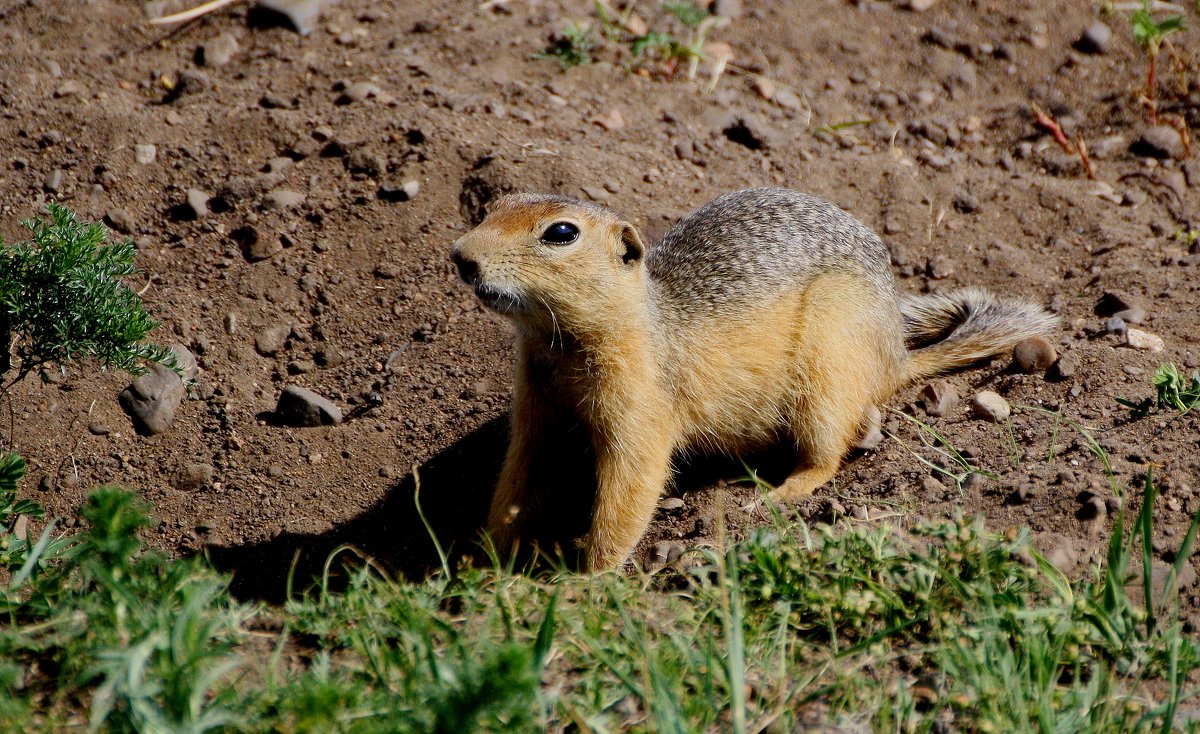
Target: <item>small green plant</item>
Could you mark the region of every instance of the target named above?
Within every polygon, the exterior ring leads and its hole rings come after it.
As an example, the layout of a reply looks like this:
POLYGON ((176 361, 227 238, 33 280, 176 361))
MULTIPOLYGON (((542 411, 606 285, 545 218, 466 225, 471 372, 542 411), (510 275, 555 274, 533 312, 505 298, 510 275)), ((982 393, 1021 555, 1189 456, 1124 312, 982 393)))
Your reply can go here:
POLYGON ((553 58, 557 60, 561 68, 566 69, 592 63, 593 59, 592 52, 596 47, 592 28, 586 24, 572 23, 560 33, 553 36, 549 45, 532 57, 536 59, 553 58))
POLYGON ((48 219, 36 218, 21 223, 31 234, 31 240, 9 245, 0 243, 0 379, 11 370, 11 346, 15 342, 19 368, 5 388, 48 363, 61 365, 85 357, 94 357, 105 367, 114 367, 135 374, 146 371, 142 360, 160 363, 178 370, 173 353, 164 347, 142 341, 158 324, 144 310, 139 296, 122 281, 140 271, 133 265, 135 249, 131 241, 109 242, 107 229, 100 223, 84 224, 68 209, 51 202, 48 219))
POLYGON ((1173 238, 1178 242, 1189 247, 1194 247, 1200 239, 1200 230, 1179 228, 1173 233, 1173 238))
POLYGON ((1130 409, 1134 418, 1141 418, 1156 410, 1174 410, 1184 414, 1200 404, 1200 372, 1193 372, 1189 381, 1172 362, 1160 366, 1152 378, 1152 382, 1157 396, 1136 402, 1122 398, 1117 398, 1118 403, 1130 409))
POLYGON ((1130 19, 1134 38, 1146 53, 1148 61, 1148 69, 1145 89, 1143 94, 1148 113, 1149 120, 1152 125, 1157 124, 1157 61, 1163 41, 1171 34, 1184 29, 1183 15, 1169 16, 1157 21, 1153 16, 1151 0, 1143 0, 1142 8, 1135 12, 1130 19))
POLYGON ((711 16, 707 10, 699 6, 691 0, 680 2, 662 2, 662 9, 674 16, 688 29, 696 29, 711 16))
MULTIPOLYGON (((719 17, 709 14, 706 10, 690 2, 664 2, 661 7, 679 22, 686 29, 688 36, 686 41, 680 41, 667 32, 652 30, 629 41, 631 54, 636 58, 645 58, 661 65, 666 76, 673 77, 682 63, 688 65, 686 74, 689 79, 695 78, 699 63, 707 58, 704 47, 709 33, 723 20, 719 17)), ((725 67, 725 59, 716 59, 717 68, 714 72, 714 80, 725 67)))
POLYGON ((884 433, 895 440, 919 461, 935 472, 952 480, 959 491, 963 492, 963 484, 971 475, 976 474, 994 479, 995 475, 977 467, 944 436, 928 424, 902 411, 894 410, 892 412, 906 419, 918 429, 918 437, 926 447, 935 451, 948 461, 949 466, 944 466, 928 459, 915 451, 896 436, 886 431, 884 433))

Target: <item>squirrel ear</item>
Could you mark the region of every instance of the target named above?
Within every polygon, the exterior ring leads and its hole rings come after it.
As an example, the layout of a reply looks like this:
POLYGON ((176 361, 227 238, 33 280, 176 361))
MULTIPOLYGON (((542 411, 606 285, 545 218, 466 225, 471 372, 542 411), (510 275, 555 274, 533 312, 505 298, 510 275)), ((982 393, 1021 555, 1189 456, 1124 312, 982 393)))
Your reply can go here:
POLYGON ((638 263, 643 259, 645 252, 645 246, 638 232, 632 225, 623 222, 620 226, 621 230, 620 240, 623 247, 622 260, 625 265, 632 265, 638 263))

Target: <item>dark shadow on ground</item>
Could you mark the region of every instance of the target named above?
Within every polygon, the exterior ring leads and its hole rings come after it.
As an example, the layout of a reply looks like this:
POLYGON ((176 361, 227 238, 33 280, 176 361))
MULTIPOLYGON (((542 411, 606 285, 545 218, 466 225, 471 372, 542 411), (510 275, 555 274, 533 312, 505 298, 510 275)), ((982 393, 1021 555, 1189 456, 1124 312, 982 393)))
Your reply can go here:
MULTIPOLYGON (((268 541, 236 546, 209 546, 204 550, 216 568, 233 573, 232 591, 238 598, 282 601, 294 558, 293 590, 305 590, 321 573, 327 558, 337 547, 349 544, 397 576, 418 580, 440 567, 441 562, 430 534, 431 529, 454 566, 465 554, 480 560, 487 559, 480 545, 481 532, 508 442, 507 416, 488 422, 418 467, 420 503, 429 526, 427 530, 414 503, 415 482, 411 474, 398 482, 383 500, 355 517, 322 534, 284 533, 268 541)), ((592 460, 578 429, 559 435, 540 474, 553 485, 541 514, 549 520, 529 534, 540 539, 542 546, 574 562, 574 539, 586 532, 594 490, 592 460)))
MULTIPOLYGON (((429 533, 416 510, 412 475, 400 480, 381 501, 354 518, 322 534, 283 533, 269 541, 239 546, 209 546, 206 551, 216 568, 233 573, 232 590, 236 597, 282 601, 293 558, 297 558, 293 581, 294 591, 302 591, 319 575, 329 554, 340 545, 351 545, 397 575, 418 579, 441 565, 429 533)), ((478 552, 477 542, 507 443, 507 418, 498 418, 475 430, 419 467, 421 507, 442 548, 453 554, 478 552)))
MULTIPOLYGON (((216 568, 233 573, 232 592, 238 598, 281 602, 286 594, 288 576, 294 560, 293 591, 302 592, 321 574, 327 558, 339 546, 350 545, 395 575, 415 581, 440 568, 441 561, 429 532, 434 532, 452 567, 464 556, 486 561, 479 541, 508 440, 507 416, 488 422, 418 467, 421 506, 430 529, 426 528, 414 504, 415 483, 411 474, 397 483, 382 501, 324 534, 284 533, 268 541, 238 546, 208 546, 205 551, 216 568)), ((583 429, 578 427, 559 436, 533 480, 551 483, 546 502, 537 514, 546 520, 526 533, 547 550, 545 555, 574 564, 579 560, 576 542, 588 529, 594 492, 594 460, 583 429)), ((678 472, 669 494, 681 494, 712 484, 720 479, 736 479, 747 476, 746 466, 755 467, 763 480, 776 484, 786 478, 796 458, 793 451, 782 447, 748 458, 745 465, 738 459, 722 456, 696 456, 677 462, 678 472)), ((524 568, 531 554, 520 554, 517 564, 524 568)), ((354 562, 355 556, 347 553, 342 560, 354 562)))

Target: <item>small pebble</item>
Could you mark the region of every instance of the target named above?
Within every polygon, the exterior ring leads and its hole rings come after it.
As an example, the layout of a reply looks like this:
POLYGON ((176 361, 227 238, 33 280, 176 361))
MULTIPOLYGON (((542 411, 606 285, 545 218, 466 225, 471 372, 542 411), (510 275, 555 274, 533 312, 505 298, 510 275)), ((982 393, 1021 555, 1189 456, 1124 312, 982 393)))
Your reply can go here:
POLYGON ((1044 336, 1034 336, 1021 341, 1014 347, 1013 356, 1013 362, 1016 369, 1025 374, 1043 374, 1059 358, 1052 344, 1044 336))
POLYGON ((107 212, 105 216, 105 220, 108 225, 119 232, 126 234, 130 234, 134 232, 136 227, 135 221, 132 215, 126 209, 112 209, 107 212))
POLYGON ((196 491, 211 484, 214 474, 214 468, 211 464, 195 462, 184 465, 176 474, 173 479, 173 484, 176 489, 183 491, 196 491))
POLYGON ((1121 319, 1127 323, 1139 325, 1144 322, 1147 314, 1143 308, 1135 304, 1130 307, 1117 312, 1113 316, 1121 319))
POLYGON ((200 190, 192 188, 187 190, 184 211, 187 217, 191 219, 201 219, 205 217, 210 213, 207 205, 210 198, 208 194, 200 190))
POLYGON ((63 169, 52 169, 45 177, 43 181, 43 189, 49 193, 56 193, 61 189, 64 173, 63 169))
POLYGON ((929 278, 936 280, 941 280, 949 277, 954 274, 954 269, 952 261, 944 255, 934 255, 927 260, 926 273, 929 278))
POLYGON ((94 435, 101 436, 105 436, 110 434, 112 430, 109 425, 101 423, 90 423, 88 426, 88 431, 94 435))
POLYGON ((414 180, 409 180, 398 186, 391 184, 384 184, 379 187, 378 191, 378 195, 381 200, 391 202, 402 202, 411 200, 420 192, 420 185, 418 181, 414 180))
POLYGON ((659 508, 665 511, 672 512, 683 509, 685 503, 681 498, 673 497, 668 497, 659 502, 659 508))
POLYGON ((200 62, 204 65, 210 67, 218 67, 227 64, 239 50, 239 45, 235 37, 228 33, 221 33, 203 44, 200 49, 200 62))
POLYGON ((1125 346, 1135 349, 1153 352, 1159 352, 1164 350, 1165 346, 1164 340, 1160 337, 1154 334, 1140 330, 1130 328, 1126 330, 1125 339, 1125 346))
POLYGON ((980 208, 980 203, 976 197, 965 191, 960 191, 953 196, 952 204, 955 209, 961 213, 976 213, 980 208))
POLYGON ((325 425, 339 425, 342 421, 342 412, 336 405, 327 399, 309 390, 289 384, 281 393, 275 411, 277 419, 285 425, 296 427, 311 427, 325 425))
POLYGON ((1090 495, 1084 502, 1076 514, 1077 518, 1081 520, 1101 520, 1107 515, 1107 506, 1103 498, 1095 495, 1090 495))
POLYGON ((362 101, 380 96, 382 92, 378 86, 372 83, 366 82, 356 82, 345 88, 337 100, 337 104, 348 104, 362 101))
POLYGON ((306 199, 305 195, 294 191, 283 189, 277 189, 267 193, 264 197, 264 204, 269 208, 279 210, 285 210, 295 208, 304 204, 306 199))
POLYGON ((1060 533, 1042 533, 1035 536, 1035 545, 1047 561, 1061 572, 1069 576, 1075 571, 1079 558, 1076 548, 1079 543, 1060 533))
POLYGON ((1138 156, 1162 159, 1170 158, 1183 159, 1185 151, 1180 133, 1173 127, 1165 125, 1157 125, 1144 130, 1130 147, 1130 152, 1138 156))
POLYGON ((927 414, 932 417, 943 417, 952 413, 959 403, 959 396, 957 390, 953 384, 945 380, 935 380, 923 388, 920 397, 922 406, 927 414))
POLYGON ((261 330, 255 337, 256 351, 265 356, 272 356, 283 350, 291 330, 290 324, 278 324, 261 330))
POLYGON ((86 87, 80 82, 73 80, 69 80, 64 82, 55 89, 53 96, 57 98, 72 97, 70 96, 83 95, 86 91, 86 87))
POLYGON ((971 400, 972 413, 976 418, 993 422, 1002 422, 1010 416, 1011 410, 1009 403, 1001 396, 993 391, 984 390, 977 393, 971 400))
POLYGON ((1063 380, 1074 376, 1078 371, 1080 364, 1079 357, 1075 354, 1070 352, 1060 356, 1051 369, 1051 375, 1053 378, 1063 380))
POLYGON ((330 2, 330 0, 258 0, 257 5, 277 13, 288 19, 294 29, 302 36, 307 35, 311 32, 320 16, 322 6, 330 2))
POLYGON ((151 144, 134 144, 134 155, 136 163, 143 165, 148 165, 155 162, 157 153, 157 149, 155 145, 151 144))
POLYGON ((940 480, 932 476, 927 476, 922 480, 921 489, 927 495, 936 498, 940 498, 944 495, 946 487, 940 480))
POLYGON ((1084 53, 1093 54, 1100 54, 1105 52, 1112 35, 1111 29, 1103 22, 1096 20, 1086 29, 1074 45, 1076 49, 1084 53))

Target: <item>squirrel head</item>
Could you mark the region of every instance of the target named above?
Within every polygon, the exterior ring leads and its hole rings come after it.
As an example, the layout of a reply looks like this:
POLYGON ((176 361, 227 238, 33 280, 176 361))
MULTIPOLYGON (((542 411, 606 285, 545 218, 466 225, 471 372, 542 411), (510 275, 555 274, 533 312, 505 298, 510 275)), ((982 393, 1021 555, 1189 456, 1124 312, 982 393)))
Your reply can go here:
POLYGON ((566 328, 599 312, 612 314, 612 304, 644 290, 646 248, 637 230, 608 209, 568 197, 537 194, 518 194, 501 197, 491 208, 482 223, 455 242, 450 253, 461 278, 473 287, 480 300, 488 307, 532 328, 541 324, 566 328))

